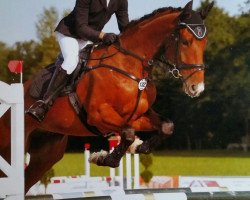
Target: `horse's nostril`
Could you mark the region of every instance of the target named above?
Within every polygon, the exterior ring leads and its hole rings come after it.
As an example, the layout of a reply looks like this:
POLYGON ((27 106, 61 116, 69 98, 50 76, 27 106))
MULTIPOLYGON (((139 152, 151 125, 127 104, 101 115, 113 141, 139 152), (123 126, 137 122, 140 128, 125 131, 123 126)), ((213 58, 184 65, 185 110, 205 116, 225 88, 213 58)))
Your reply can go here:
POLYGON ((196 85, 192 85, 191 88, 191 89, 194 93, 197 89, 197 86, 196 85))
POLYGON ((200 84, 194 84, 189 86, 189 92, 197 96, 202 92, 204 91, 204 84, 202 83, 198 83, 200 84))

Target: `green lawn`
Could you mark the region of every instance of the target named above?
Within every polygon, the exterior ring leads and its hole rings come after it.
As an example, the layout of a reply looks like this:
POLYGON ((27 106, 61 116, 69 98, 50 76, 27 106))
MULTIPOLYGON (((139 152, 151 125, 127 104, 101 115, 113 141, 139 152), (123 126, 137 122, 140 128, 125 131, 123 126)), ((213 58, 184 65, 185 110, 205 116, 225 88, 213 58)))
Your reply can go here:
MULTIPOLYGON (((152 154, 153 158, 153 163, 149 169, 153 172, 154 175, 169 175, 198 176, 250 176, 250 153, 239 152, 223 151, 166 151, 162 152, 156 152, 152 154)), ((55 171, 55 176, 59 176, 82 175, 84 172, 84 153, 68 153, 64 155, 62 160, 56 164, 53 168, 55 171)), ((99 167, 91 164, 91 176, 109 176, 109 167, 99 167)), ((140 171, 143 171, 144 167, 140 164, 140 171)), ((125 158, 124 163, 125 165, 125 158)))

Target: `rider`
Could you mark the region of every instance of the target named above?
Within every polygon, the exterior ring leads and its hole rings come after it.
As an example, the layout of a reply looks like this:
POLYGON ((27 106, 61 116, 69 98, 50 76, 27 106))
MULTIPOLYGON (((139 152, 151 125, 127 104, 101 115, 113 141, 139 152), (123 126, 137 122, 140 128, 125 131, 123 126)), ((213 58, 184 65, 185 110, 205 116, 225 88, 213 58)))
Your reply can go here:
POLYGON ((79 59, 78 55, 80 50, 84 48, 88 44, 94 42, 102 41, 104 44, 109 45, 115 42, 118 36, 113 33, 106 33, 102 32, 103 27, 110 19, 113 14, 115 14, 117 19, 119 30, 122 32, 124 28, 129 22, 128 13, 128 0, 76 0, 75 6, 72 12, 61 20, 55 30, 56 34, 64 60, 61 66, 57 66, 43 99, 37 102, 35 107, 31 108, 26 112, 41 122, 53 102, 67 82, 69 76, 75 69, 78 63, 79 59))

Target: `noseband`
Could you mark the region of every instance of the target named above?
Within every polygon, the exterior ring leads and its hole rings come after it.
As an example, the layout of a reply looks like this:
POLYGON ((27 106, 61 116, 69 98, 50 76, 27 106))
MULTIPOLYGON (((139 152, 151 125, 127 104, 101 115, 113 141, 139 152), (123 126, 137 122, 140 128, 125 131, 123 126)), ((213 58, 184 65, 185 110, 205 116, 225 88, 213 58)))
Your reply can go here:
POLYGON ((184 82, 192 76, 197 72, 203 70, 207 67, 204 63, 198 64, 183 63, 181 60, 180 51, 180 30, 183 28, 188 28, 188 29, 196 38, 200 40, 204 38, 206 34, 206 27, 202 24, 187 24, 183 22, 179 22, 177 26, 173 32, 167 40, 168 43, 165 46, 165 53, 170 44, 170 42, 173 41, 175 42, 175 49, 174 62, 170 61, 170 59, 166 58, 165 55, 161 55, 160 59, 158 59, 159 61, 163 63, 169 67, 169 71, 175 78, 179 78, 184 82), (186 70, 189 69, 197 69, 187 77, 186 76, 184 80, 180 72, 180 70, 186 70), (203 27, 203 32, 201 27, 203 27), (196 28, 191 28, 194 27, 196 28))

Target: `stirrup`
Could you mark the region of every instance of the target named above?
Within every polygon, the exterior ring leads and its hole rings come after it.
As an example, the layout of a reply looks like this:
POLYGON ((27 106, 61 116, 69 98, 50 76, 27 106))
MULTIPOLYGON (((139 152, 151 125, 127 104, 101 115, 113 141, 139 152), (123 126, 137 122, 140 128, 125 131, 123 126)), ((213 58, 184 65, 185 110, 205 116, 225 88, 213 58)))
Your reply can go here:
POLYGON ((40 100, 36 102, 32 105, 30 107, 25 113, 29 114, 32 117, 40 122, 42 122, 44 118, 46 113, 47 113, 46 103, 43 103, 45 102, 40 100))
POLYGON ((41 104, 45 105, 45 101, 41 100, 39 100, 37 101, 30 106, 26 111, 25 109, 25 114, 28 113, 29 113, 30 109, 33 109, 34 107, 41 106, 41 104), (38 104, 38 105, 37 106, 37 104, 38 104))

